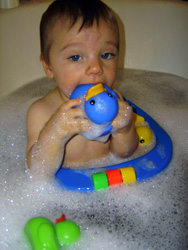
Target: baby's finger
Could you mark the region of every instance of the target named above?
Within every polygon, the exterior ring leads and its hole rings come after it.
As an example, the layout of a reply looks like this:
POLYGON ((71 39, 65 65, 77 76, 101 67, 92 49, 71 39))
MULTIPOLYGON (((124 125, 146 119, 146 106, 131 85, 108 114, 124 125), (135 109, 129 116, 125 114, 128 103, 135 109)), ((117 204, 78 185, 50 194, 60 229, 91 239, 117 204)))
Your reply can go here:
POLYGON ((119 107, 128 106, 130 106, 126 101, 122 100, 118 100, 119 107))
POLYGON ((62 129, 63 133, 66 133, 67 136, 70 136, 84 132, 86 132, 90 130, 91 128, 89 123, 87 119, 82 119, 76 118, 78 119, 70 119, 64 123, 62 129))
POLYGON ((125 101, 118 100, 119 112, 119 114, 123 114, 124 116, 124 114, 132 112, 132 107, 125 101))
POLYGON ((66 110, 62 109, 64 110, 61 110, 60 117, 60 119, 69 120, 69 119, 80 118, 85 119, 87 118, 83 110, 79 108, 71 108, 73 109, 66 110))
POLYGON ((121 101, 119 101, 119 112, 117 116, 113 121, 112 124, 115 128, 120 128, 118 129, 125 127, 129 124, 131 123, 132 119, 132 107, 126 103, 121 101))
POLYGON ((113 90, 117 95, 120 100, 124 100, 121 94, 118 90, 114 89, 113 90))
POLYGON ((91 128, 89 121, 86 119, 82 119, 76 118, 78 119, 74 119, 70 121, 69 120, 69 125, 71 126, 75 133, 79 133, 89 131, 91 128))
POLYGON ((75 99, 73 99, 69 100, 61 105, 59 109, 62 110, 67 110, 75 107, 81 105, 82 101, 81 99, 77 98, 75 99))

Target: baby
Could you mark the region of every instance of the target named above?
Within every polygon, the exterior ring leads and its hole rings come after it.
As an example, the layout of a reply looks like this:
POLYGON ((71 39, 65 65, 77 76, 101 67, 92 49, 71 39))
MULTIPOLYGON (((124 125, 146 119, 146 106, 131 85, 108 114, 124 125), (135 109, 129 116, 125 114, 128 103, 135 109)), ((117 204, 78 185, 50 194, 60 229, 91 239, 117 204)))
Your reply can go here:
POLYGON ((27 128, 28 142, 26 152, 27 163, 29 168, 34 171, 39 171, 45 174, 54 175, 58 169, 63 165, 81 166, 94 160, 99 159, 107 155, 111 152, 121 157, 127 157, 135 151, 138 143, 137 135, 134 128, 132 120, 132 109, 123 99, 119 92, 115 91, 119 97, 118 102, 118 113, 112 124, 116 131, 112 133, 107 138, 105 142, 101 142, 96 140, 89 140, 79 134, 91 130, 90 122, 83 111, 80 107, 82 100, 78 98, 70 100, 70 96, 74 89, 81 84, 93 83, 91 84, 105 83, 108 87, 112 88, 116 77, 118 60, 119 42, 118 25, 114 14, 109 7, 99 0, 56 0, 51 4, 43 15, 40 26, 41 54, 40 59, 45 72, 48 78, 54 78, 58 86, 45 96, 32 104, 28 111, 27 120, 27 128))

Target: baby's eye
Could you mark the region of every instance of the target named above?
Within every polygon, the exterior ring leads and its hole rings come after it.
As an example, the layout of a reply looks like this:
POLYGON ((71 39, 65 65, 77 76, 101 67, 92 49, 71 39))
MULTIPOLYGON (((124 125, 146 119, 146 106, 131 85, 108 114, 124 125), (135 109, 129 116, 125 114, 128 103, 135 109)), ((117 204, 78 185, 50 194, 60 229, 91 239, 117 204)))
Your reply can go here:
POLYGON ((105 53, 101 55, 101 58, 104 59, 109 59, 115 55, 111 53, 105 53))
POLYGON ((81 56, 77 55, 74 55, 68 58, 72 61, 77 61, 81 60, 81 56))

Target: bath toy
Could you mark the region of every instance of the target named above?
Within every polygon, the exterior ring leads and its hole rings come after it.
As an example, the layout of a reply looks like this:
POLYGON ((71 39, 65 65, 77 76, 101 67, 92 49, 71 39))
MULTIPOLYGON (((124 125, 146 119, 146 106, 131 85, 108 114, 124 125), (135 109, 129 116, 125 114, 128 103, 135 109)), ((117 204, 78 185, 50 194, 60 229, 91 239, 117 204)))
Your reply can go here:
POLYGON ((58 250, 59 248, 57 239, 55 229, 52 223, 47 219, 43 217, 37 217, 30 219, 27 223, 24 229, 26 235, 30 243, 33 250, 44 250, 51 249, 58 250))
POLYGON ((56 223, 61 222, 65 220, 65 215, 63 213, 59 219, 56 219, 56 223))
POLYGON ((24 230, 25 234, 27 237, 33 250, 59 250, 60 246, 66 246, 76 241, 80 236, 80 229, 77 224, 73 223, 75 222, 65 220, 65 216, 63 214, 60 219, 57 219, 58 223, 54 226, 52 222, 49 220, 43 217, 36 217, 29 220, 26 224, 24 230))
POLYGON ((153 139, 154 135, 153 137, 153 132, 149 127, 145 126, 137 126, 136 129, 137 135, 138 133, 139 141, 139 145, 146 146, 150 144, 153 139))
POLYGON ((60 222, 55 225, 55 230, 57 234, 57 238, 60 245, 66 246, 74 242, 79 238, 80 234, 80 229, 74 222, 70 221, 62 221, 64 222, 60 222))
POLYGON ((135 126, 139 125, 145 122, 145 118, 135 113, 133 113, 133 122, 135 126))
POLYGON ((108 188, 109 184, 108 186, 108 180, 107 176, 105 172, 98 172, 100 173, 96 173, 91 176, 95 190, 103 189, 108 188))
MULTIPOLYGON (((118 103, 117 101, 118 97, 116 93, 112 90, 105 84, 100 83, 98 84, 84 84, 77 86, 70 96, 70 99, 78 98, 78 97, 83 99, 83 108, 86 114, 86 115, 91 122, 97 125, 103 125, 100 128, 99 132, 100 134, 96 137, 101 137, 109 134, 111 131, 113 127, 111 123, 117 115, 118 111, 118 103)), ((89 139, 95 139, 95 138, 89 136, 93 135, 93 131, 89 131, 88 133, 82 133, 83 136, 85 136, 89 139)), ((96 126, 93 128, 96 129, 96 126)))
POLYGON ((95 191, 96 190, 98 190, 106 188, 110 186, 122 184, 122 183, 126 184, 137 181, 136 180, 136 176, 135 171, 133 167, 127 167, 123 168, 110 170, 105 171, 107 172, 101 172, 92 174, 92 178, 95 191))
MULTIPOLYGON (((150 131, 154 134, 156 140, 156 144, 152 150, 144 155, 135 159, 121 163, 116 164, 95 169, 68 169, 60 168, 56 175, 59 182, 60 187, 71 190, 82 191, 89 191, 98 190, 102 188, 106 188, 109 186, 107 177, 105 171, 115 169, 119 169, 121 173, 123 183, 127 183, 137 181, 142 181, 155 175, 159 173, 166 168, 171 160, 173 151, 172 142, 169 136, 159 124, 146 113, 141 109, 129 100, 125 99, 132 107, 135 114, 135 119, 138 121, 135 123, 136 127, 140 125, 144 121, 148 123, 150 128, 149 133, 144 139, 146 139, 146 143, 151 140, 151 136, 150 131), (102 174, 98 173, 102 171, 102 174), (96 173, 96 176, 92 175, 96 173)), ((142 134, 140 131, 140 135, 142 134)))
POLYGON ((129 166, 130 167, 120 168, 120 170, 121 174, 123 183, 125 184, 135 182, 136 180, 136 175, 135 171, 133 167, 129 166))
POLYGON ((116 169, 112 170, 107 170, 106 172, 108 180, 108 182, 109 186, 113 185, 117 185, 122 183, 122 179, 120 170, 119 169, 116 169))
POLYGON ((136 175, 133 167, 127 167, 125 168, 109 170, 108 170, 105 172, 96 173, 92 174, 92 178, 95 191, 96 190, 103 189, 109 187, 109 186, 118 185, 123 183, 126 184, 136 181, 136 175), (107 180, 107 184, 104 186, 104 175, 107 180), (101 185, 102 183, 103 185, 101 185))

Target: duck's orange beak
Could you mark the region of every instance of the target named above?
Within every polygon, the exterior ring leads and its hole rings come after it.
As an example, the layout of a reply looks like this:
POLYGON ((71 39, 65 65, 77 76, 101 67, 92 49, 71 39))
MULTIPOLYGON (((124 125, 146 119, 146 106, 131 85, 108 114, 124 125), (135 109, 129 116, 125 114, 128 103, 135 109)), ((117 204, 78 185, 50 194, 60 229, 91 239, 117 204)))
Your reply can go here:
POLYGON ((89 89, 85 98, 85 101, 87 101, 92 97, 97 95, 105 91, 107 91, 104 87, 102 83, 100 83, 95 85, 89 89))

